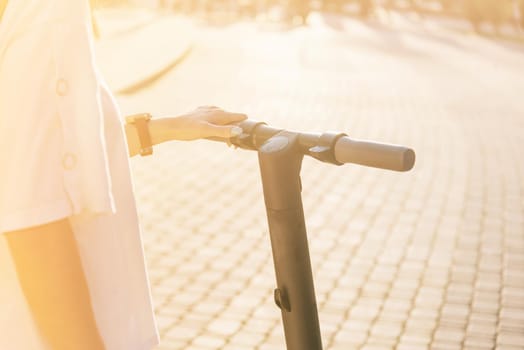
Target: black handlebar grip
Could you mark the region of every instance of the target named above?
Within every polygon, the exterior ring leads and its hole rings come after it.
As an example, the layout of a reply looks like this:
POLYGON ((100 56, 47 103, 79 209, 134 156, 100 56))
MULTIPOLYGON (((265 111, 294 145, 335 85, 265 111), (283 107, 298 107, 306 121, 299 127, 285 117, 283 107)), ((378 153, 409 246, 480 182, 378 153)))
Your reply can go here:
POLYGON ((352 139, 348 137, 342 137, 336 142, 334 150, 336 160, 341 163, 354 163, 367 166, 392 170, 399 171, 410 171, 414 165, 415 159, 415 154, 413 150, 409 148, 397 145, 372 142, 352 139))

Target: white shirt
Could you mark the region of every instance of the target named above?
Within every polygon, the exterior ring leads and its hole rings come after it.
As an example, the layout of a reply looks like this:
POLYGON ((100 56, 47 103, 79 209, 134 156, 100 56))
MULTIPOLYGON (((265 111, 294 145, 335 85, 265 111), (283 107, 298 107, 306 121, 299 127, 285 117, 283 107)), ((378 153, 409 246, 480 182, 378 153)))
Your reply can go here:
POLYGON ((88 0, 10 0, 0 24, 0 332, 0 349, 48 349, 39 336, 20 289, 4 238, 1 233, 43 224, 69 217, 80 252, 92 301, 96 321, 107 350, 151 349, 158 341, 133 193, 126 145, 118 107, 98 72, 94 58, 88 0))

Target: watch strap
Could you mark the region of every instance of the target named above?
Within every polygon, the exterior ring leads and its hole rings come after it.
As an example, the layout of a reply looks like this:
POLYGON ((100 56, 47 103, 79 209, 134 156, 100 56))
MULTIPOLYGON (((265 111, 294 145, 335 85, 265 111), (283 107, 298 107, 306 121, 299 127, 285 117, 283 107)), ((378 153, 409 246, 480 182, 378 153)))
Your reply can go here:
POLYGON ((150 133, 149 128, 149 122, 152 116, 148 113, 143 113, 141 114, 133 115, 126 118, 127 122, 134 125, 138 135, 140 146, 140 150, 139 152, 141 156, 145 156, 153 154, 153 147, 150 133))

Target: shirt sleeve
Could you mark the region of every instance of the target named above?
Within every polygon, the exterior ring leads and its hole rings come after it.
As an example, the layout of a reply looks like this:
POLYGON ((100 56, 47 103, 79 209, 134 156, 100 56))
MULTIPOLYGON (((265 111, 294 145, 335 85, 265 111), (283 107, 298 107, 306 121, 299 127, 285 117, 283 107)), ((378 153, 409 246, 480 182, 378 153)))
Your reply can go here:
POLYGON ((82 21, 76 21, 66 20, 57 22, 54 29, 53 48, 55 75, 55 95, 57 110, 63 130, 63 154, 64 184, 72 204, 73 214, 79 214, 84 212, 95 213, 110 213, 115 211, 112 193, 104 128, 104 116, 102 107, 100 82, 95 61, 90 23, 87 19, 82 21))
POLYGON ((100 81, 94 57, 91 23, 86 1, 54 0, 54 6, 64 6, 54 8, 52 20, 38 22, 38 26, 23 28, 18 33, 24 33, 12 40, 0 57, 0 138, 2 142, 0 154, 0 233, 40 225, 74 215, 91 215, 110 214, 116 212, 113 196, 104 128, 104 116, 102 107, 100 81))

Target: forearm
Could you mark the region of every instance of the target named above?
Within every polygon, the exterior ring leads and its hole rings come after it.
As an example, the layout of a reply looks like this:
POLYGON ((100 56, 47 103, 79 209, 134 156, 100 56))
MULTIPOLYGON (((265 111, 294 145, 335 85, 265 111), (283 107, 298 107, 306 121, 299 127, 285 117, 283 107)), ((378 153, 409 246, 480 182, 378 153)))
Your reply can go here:
POLYGON ((103 342, 97 329, 88 288, 82 266, 80 256, 73 231, 67 219, 63 219, 55 222, 5 233, 6 240, 15 266, 22 291, 27 301, 32 317, 50 348, 58 350, 69 349, 104 349, 103 342))
MULTIPOLYGON (((246 114, 227 112, 217 107, 209 106, 200 107, 191 112, 174 117, 164 117, 151 119, 146 123, 150 136, 152 146, 171 140, 194 140, 209 137, 217 137, 226 139, 240 135, 243 129, 236 125, 247 118, 246 114)), ((125 123, 125 133, 127 140, 128 148, 128 152, 131 157, 140 153, 141 146, 136 126, 132 123, 125 123)))

